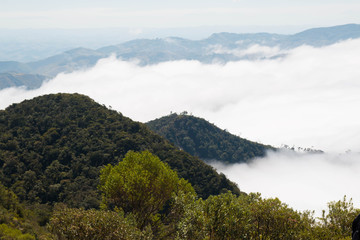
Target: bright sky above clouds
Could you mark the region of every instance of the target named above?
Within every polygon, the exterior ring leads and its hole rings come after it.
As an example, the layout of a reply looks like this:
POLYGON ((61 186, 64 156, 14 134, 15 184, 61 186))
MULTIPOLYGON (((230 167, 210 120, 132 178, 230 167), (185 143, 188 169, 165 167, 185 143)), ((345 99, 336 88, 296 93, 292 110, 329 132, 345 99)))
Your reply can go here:
POLYGON ((102 28, 106 27, 161 28, 195 27, 202 26, 223 26, 234 25, 247 26, 252 25, 256 26, 285 25, 328 26, 360 22, 360 2, 356 0, 294 0, 290 1, 280 0, 271 1, 263 0, 188 0, 179 1, 167 0, 155 0, 151 1, 143 0, 122 1, 114 0, 46 0, 1 0, 0 15, 0 28, 102 28))

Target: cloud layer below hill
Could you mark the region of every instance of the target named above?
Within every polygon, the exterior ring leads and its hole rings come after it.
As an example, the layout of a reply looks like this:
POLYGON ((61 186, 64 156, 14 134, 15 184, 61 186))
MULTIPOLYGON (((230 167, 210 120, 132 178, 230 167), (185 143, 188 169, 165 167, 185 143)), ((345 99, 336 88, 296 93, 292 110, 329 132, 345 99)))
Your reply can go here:
POLYGON ((342 200, 346 194, 348 200, 352 197, 355 207, 360 208, 360 195, 357 185, 359 177, 360 167, 360 154, 356 153, 332 154, 319 154, 299 153, 288 151, 272 152, 268 153, 267 157, 255 160, 249 164, 244 164, 224 165, 218 162, 211 163, 217 170, 224 173, 228 178, 237 183, 242 191, 249 192, 260 192, 263 197, 278 197, 281 201, 286 203, 291 207, 298 210, 315 210, 315 215, 320 217, 323 210, 327 210, 327 202, 342 200))
POLYGON ((4 108, 12 103, 43 94, 61 92, 78 92, 88 95, 101 103, 108 105, 137 121, 147 121, 168 114, 172 111, 181 112, 185 110, 206 119, 231 132, 253 140, 277 146, 284 144, 318 148, 329 151, 360 150, 360 113, 357 108, 360 104, 360 40, 350 40, 322 48, 315 48, 304 46, 293 50, 284 58, 273 60, 231 62, 224 65, 207 65, 194 61, 183 61, 167 62, 156 65, 142 67, 130 62, 121 61, 114 58, 103 59, 93 68, 68 74, 60 74, 37 90, 29 91, 22 89, 7 89, 0 91, 0 107, 4 108))
POLYGON ((315 48, 304 46, 291 50, 285 58, 271 60, 231 62, 224 65, 216 64, 207 65, 194 61, 183 61, 167 62, 151 66, 139 66, 134 63, 121 61, 113 57, 100 60, 94 68, 67 74, 61 74, 43 85, 40 89, 29 91, 19 88, 11 88, 0 91, 0 108, 44 94, 62 92, 78 92, 89 96, 99 103, 110 106, 135 120, 144 122, 174 112, 186 111, 203 118, 230 132, 252 140, 276 146, 283 144, 322 149, 329 153, 322 155, 305 155, 289 153, 271 153, 268 157, 255 160, 253 164, 234 166, 230 168, 218 167, 232 179, 237 182, 243 191, 261 192, 267 197, 278 197, 283 201, 298 209, 324 209, 328 201, 341 199, 345 194, 360 202, 357 185, 359 172, 360 154, 354 153, 360 151, 360 40, 350 40, 327 47, 315 48), (353 154, 342 154, 348 149, 352 150, 353 154))

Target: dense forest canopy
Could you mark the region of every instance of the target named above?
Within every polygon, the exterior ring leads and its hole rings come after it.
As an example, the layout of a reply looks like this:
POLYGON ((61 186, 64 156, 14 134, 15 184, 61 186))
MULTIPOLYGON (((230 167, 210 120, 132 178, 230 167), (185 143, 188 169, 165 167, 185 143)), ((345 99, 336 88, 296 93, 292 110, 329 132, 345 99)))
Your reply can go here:
POLYGON ((256 157, 263 157, 268 150, 275 150, 275 148, 247 140, 231 134, 225 130, 222 130, 204 119, 189 115, 185 113, 179 114, 175 113, 149 122, 147 124, 150 128, 171 142, 185 151, 204 160, 217 160, 226 163, 233 163, 246 162, 256 157))
POLYGON ((0 112, 0 181, 14 192, 20 199, 30 202, 47 203, 64 202, 73 207, 98 208, 100 199, 100 195, 97 187, 99 183, 98 178, 100 169, 107 164, 114 164, 120 161, 129 150, 138 151, 148 150, 165 162, 181 177, 189 181, 200 196, 206 198, 210 195, 217 194, 229 190, 239 195, 239 189, 223 175, 218 173, 211 167, 187 153, 179 150, 167 141, 151 131, 144 124, 132 121, 116 111, 110 110, 87 97, 79 94, 54 94, 38 97, 18 104, 14 104, 0 112))

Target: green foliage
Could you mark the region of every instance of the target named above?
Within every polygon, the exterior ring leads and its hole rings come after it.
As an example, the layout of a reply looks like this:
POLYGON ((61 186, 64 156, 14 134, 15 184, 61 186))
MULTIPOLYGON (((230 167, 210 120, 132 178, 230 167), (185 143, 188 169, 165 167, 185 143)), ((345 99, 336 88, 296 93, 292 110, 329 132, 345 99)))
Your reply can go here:
POLYGON ((143 229, 149 225, 151 225, 156 235, 161 231, 168 232, 173 220, 179 217, 178 203, 174 198, 181 194, 195 196, 195 192, 191 185, 183 179, 179 179, 176 173, 170 169, 170 167, 148 151, 139 153, 135 152, 128 152, 123 160, 115 166, 108 165, 101 170, 100 181, 100 189, 103 193, 104 206, 112 208, 120 207, 127 214, 132 214, 135 218, 140 229, 143 229))
POLYGON ((112 211, 103 211, 91 209, 92 210, 77 209, 73 209, 62 206, 58 206, 53 215, 50 221, 48 228, 54 235, 57 240, 84 240, 93 239, 116 240, 121 239, 125 240, 132 239, 137 239, 141 240, 152 239, 151 230, 147 229, 140 231, 131 220, 124 217, 121 213, 112 211))
POLYGON ((7 226, 9 225, 4 224, 0 224, 0 239, 5 240, 35 240, 35 237, 29 234, 28 233, 24 234, 18 229, 7 226))
POLYGON ((212 196, 208 198, 205 202, 204 207, 204 213, 206 221, 206 228, 207 234, 210 239, 246 239, 249 233, 249 227, 250 214, 248 206, 242 201, 231 193, 226 193, 218 196, 212 196))
POLYGON ((24 214, 23 206, 19 203, 17 196, 11 191, 9 190, 4 186, 0 183, 0 209, 2 209, 13 212, 20 216, 23 216, 24 214))
POLYGON ((298 212, 293 210, 276 198, 263 199, 258 195, 252 195, 250 204, 251 214, 251 226, 250 230, 252 238, 256 239, 256 237, 261 236, 261 239, 266 239, 270 240, 273 239, 286 240, 297 239, 301 239, 302 232, 307 230, 308 223, 312 222, 311 219, 307 219, 310 215, 303 215, 298 212))
POLYGON ((20 203, 16 195, 10 190, 9 190, 0 183, 0 239, 35 239, 35 235, 40 239, 46 239, 46 232, 39 226, 36 215, 31 211, 27 209, 24 205, 20 203))
POLYGON ((216 196, 212 196, 205 200, 200 199, 189 204, 178 224, 177 239, 226 239, 271 240, 275 239, 284 240, 340 240, 351 239, 351 223, 359 211, 352 208, 352 203, 345 200, 342 201, 329 203, 329 213, 319 221, 316 221, 312 213, 307 211, 303 212, 295 211, 276 198, 263 199, 259 194, 253 194, 236 196, 230 193, 226 193, 216 196))
POLYGON ((181 199, 176 199, 179 205, 183 207, 182 216, 176 225, 176 232, 175 239, 180 240, 205 239, 207 235, 206 227, 206 223, 207 223, 204 212, 204 201, 201 199, 190 198, 185 201, 181 199))
POLYGON ((341 200, 328 203, 328 210, 323 212, 319 225, 316 229, 316 236, 325 240, 330 239, 338 240, 345 239, 351 235, 352 228, 351 230, 352 223, 356 216, 360 214, 360 209, 355 209, 353 205, 352 199, 348 200, 347 200, 346 196, 341 200))
POLYGON ((232 163, 245 162, 255 157, 263 157, 267 150, 275 150, 273 147, 264 145, 254 142, 252 142, 229 133, 225 130, 222 130, 203 119, 184 114, 179 115, 175 114, 173 114, 148 122, 147 125, 153 130, 180 148, 185 150, 187 152, 204 160, 211 160, 215 159, 227 163, 232 163))
MULTIPOLYGON (((176 148, 141 124, 134 122, 118 113, 107 109, 88 98, 77 94, 56 94, 41 97, 11 106, 4 111, 0 111, 0 180, 4 185, 0 184, 0 239, 52 239, 39 225, 47 225, 51 212, 53 203, 64 202, 73 207, 82 207, 81 209, 67 208, 57 208, 52 216, 49 227, 57 239, 163 239, 239 239, 340 240, 350 239, 352 221, 360 213, 347 198, 337 202, 330 202, 321 219, 315 220, 311 212, 296 212, 278 199, 264 199, 258 194, 240 195, 239 189, 222 174, 218 174, 210 167, 198 159, 176 148), (104 195, 104 205, 114 211, 84 210, 92 207, 97 208, 100 202, 99 182, 104 195), (193 187, 198 194, 200 198, 195 197, 193 187), (139 154, 132 151, 144 151, 139 154), (119 211, 116 206, 123 208, 119 211), (100 169, 102 174, 99 180, 100 169)), ((206 153, 217 153, 220 148, 213 145, 200 147, 206 153)), ((194 133, 199 129, 207 129, 200 123, 191 129, 192 121, 187 121, 186 125, 194 133)), ((188 139, 184 134, 184 141, 205 141, 208 137, 195 135, 196 137, 188 139)), ((227 146, 226 141, 219 140, 221 146, 227 146)))
POLYGON ((353 207, 352 198, 348 202, 345 195, 343 199, 336 202, 332 202, 328 203, 328 214, 321 219, 325 222, 324 223, 330 230, 330 231, 339 236, 346 237, 351 233, 351 225, 356 216, 360 214, 360 210, 353 207))
POLYGON ((140 151, 147 150, 156 155, 164 162, 168 164, 180 177, 188 180, 200 196, 205 198, 211 195, 220 193, 224 189, 239 193, 237 186, 197 158, 177 149, 163 138, 150 131, 145 125, 131 120, 118 113, 96 103, 88 97, 77 94, 53 94, 39 97, 12 105, 5 110, 0 112, 0 181, 9 188, 21 199, 30 203, 53 204, 57 202, 63 202, 72 207, 98 208, 101 200, 100 192, 97 188, 100 169, 105 165, 118 163, 128 151, 140 151))

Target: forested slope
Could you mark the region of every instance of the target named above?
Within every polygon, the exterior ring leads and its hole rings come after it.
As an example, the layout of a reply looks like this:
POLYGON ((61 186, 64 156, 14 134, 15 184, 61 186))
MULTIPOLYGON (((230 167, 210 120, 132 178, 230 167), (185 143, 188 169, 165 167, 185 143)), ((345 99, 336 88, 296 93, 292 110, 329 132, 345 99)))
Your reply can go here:
POLYGON ((204 119, 185 114, 173 114, 148 122, 147 125, 153 130, 174 144, 187 152, 204 160, 216 160, 227 163, 233 163, 246 162, 255 157, 263 157, 266 153, 267 150, 276 150, 273 147, 244 139, 229 133, 225 130, 222 130, 204 119))
POLYGON ((139 122, 135 122, 119 113, 97 103, 85 96, 77 94, 54 94, 38 97, 18 104, 14 104, 0 112, 0 181, 7 187, 14 191, 21 200, 44 203, 64 202, 73 207, 98 207, 100 196, 97 188, 100 168, 109 163, 114 164, 121 160, 129 150, 138 151, 148 150, 165 162, 182 177, 188 180, 194 187, 199 196, 206 198, 210 195, 217 194, 228 189, 235 193, 239 193, 239 189, 223 175, 219 175, 213 168, 207 165, 197 158, 179 150, 163 138, 149 130, 147 126, 139 122))

